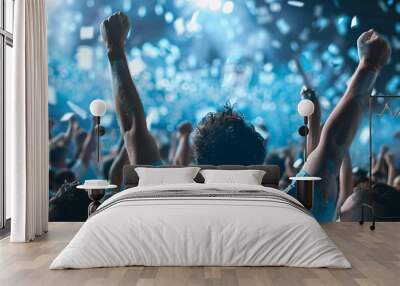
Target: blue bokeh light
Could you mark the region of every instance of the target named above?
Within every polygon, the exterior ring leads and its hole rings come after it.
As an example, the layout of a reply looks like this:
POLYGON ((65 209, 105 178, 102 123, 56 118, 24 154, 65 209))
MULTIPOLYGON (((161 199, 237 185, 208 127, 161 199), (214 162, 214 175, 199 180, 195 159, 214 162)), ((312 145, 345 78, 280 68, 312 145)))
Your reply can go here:
MULTIPOLYGON (((50 117, 58 119, 65 113, 72 110, 69 101, 87 111, 92 99, 101 98, 107 100, 110 109, 106 127, 110 131, 104 139, 108 147, 118 143, 119 129, 113 109, 110 78, 107 58, 99 32, 99 26, 102 20, 116 11, 124 11, 130 18, 131 30, 126 44, 129 64, 147 113, 149 126, 154 134, 166 130, 172 132, 181 121, 190 120, 195 124, 207 112, 217 110, 229 101, 253 123, 266 125, 270 133, 270 149, 286 146, 291 142, 301 142, 296 130, 302 120, 295 111, 303 81, 294 62, 297 58, 320 97, 323 119, 327 117, 345 90, 347 82, 358 61, 356 39, 361 32, 376 26, 391 42, 394 48, 391 63, 376 86, 378 94, 399 95, 400 77, 396 62, 398 55, 396 44, 400 38, 398 17, 400 13, 399 5, 388 1, 374 1, 366 7, 363 1, 352 1, 352 5, 341 1, 288 1, 222 1, 217 0, 207 1, 182 0, 178 1, 130 1, 93 0, 64 2, 60 0, 48 1, 49 82, 51 93, 49 107, 50 117), (383 18, 376 17, 377 10, 383 18), (369 18, 368 13, 376 16, 369 18)), ((354 144, 353 161, 365 164, 368 160, 365 155, 369 147, 365 140, 365 129, 369 124, 366 116, 354 144)), ((392 136, 394 121, 380 131, 383 136, 392 136)), ((87 128, 91 120, 80 118, 81 124, 87 128)))

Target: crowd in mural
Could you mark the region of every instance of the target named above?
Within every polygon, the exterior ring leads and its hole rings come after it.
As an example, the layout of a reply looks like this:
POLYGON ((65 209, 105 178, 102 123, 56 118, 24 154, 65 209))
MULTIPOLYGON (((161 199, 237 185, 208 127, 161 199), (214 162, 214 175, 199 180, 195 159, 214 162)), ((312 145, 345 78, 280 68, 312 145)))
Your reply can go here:
MULTIPOLYGON (((122 190, 122 166, 130 163, 124 144, 124 138, 120 139, 108 154, 104 154, 100 164, 96 161, 95 152, 94 128, 85 130, 79 126, 75 117, 71 117, 67 123, 66 131, 56 134, 52 134, 51 127, 54 122, 50 122, 50 201, 50 219, 55 220, 85 220, 87 216, 87 208, 90 202, 86 192, 75 188, 77 184, 87 179, 104 178, 121 187, 117 190, 122 190)), ((394 219, 400 215, 398 205, 400 201, 400 178, 394 159, 394 155, 387 146, 382 146, 381 150, 373 156, 372 165, 372 190, 370 190, 369 173, 369 166, 356 166, 352 165, 350 154, 346 154, 342 163, 339 175, 338 195, 336 204, 337 212, 337 219, 353 221, 359 219, 360 212, 351 213, 347 211, 353 208, 359 209, 361 202, 378 203, 380 212, 385 218, 394 219)), ((191 122, 184 122, 177 127, 176 132, 170 132, 168 142, 159 140, 160 134, 153 134, 158 149, 160 164, 171 165, 185 165, 196 164, 191 137, 193 130, 191 122)), ((279 166, 281 171, 280 189, 285 190, 291 183, 289 178, 296 175, 300 170, 303 164, 303 158, 301 142, 282 148, 268 149, 268 140, 259 135, 261 153, 265 154, 263 162, 258 161, 246 162, 226 162, 230 163, 241 163, 274 164, 279 166)), ((244 120, 240 115, 235 114, 229 106, 224 111, 224 117, 233 117, 244 120)), ((394 136, 400 141, 399 133, 394 132, 394 136)), ((265 126, 258 126, 262 130, 268 132, 265 126)), ((163 139, 167 135, 162 134, 163 139)))
MULTIPOLYGON (((74 187, 85 179, 103 178, 120 187, 112 192, 122 191, 122 169, 125 164, 142 165, 188 165, 192 164, 211 165, 236 164, 240 165, 273 164, 279 165, 281 170, 280 189, 292 194, 296 191, 289 178, 297 175, 322 177, 322 183, 317 189, 315 216, 321 221, 346 220, 359 220, 361 203, 366 202, 376 205, 376 214, 383 219, 397 220, 400 216, 400 179, 396 151, 384 145, 373 156, 371 170, 368 164, 360 164, 358 158, 353 157, 350 148, 361 127, 364 111, 368 109, 367 103, 379 74, 390 57, 391 51, 398 48, 372 29, 360 35, 358 42, 358 67, 354 73, 343 73, 345 79, 337 74, 337 81, 348 82, 335 89, 335 96, 329 96, 330 91, 312 93, 307 97, 314 103, 315 111, 309 119, 310 131, 306 148, 309 158, 307 162, 303 161, 303 141, 301 137, 288 135, 297 133, 298 126, 279 122, 249 119, 249 112, 242 112, 241 97, 251 98, 250 94, 243 96, 234 94, 232 103, 220 104, 211 112, 204 112, 195 124, 192 116, 185 113, 196 113, 193 105, 189 110, 181 111, 182 105, 176 105, 176 112, 180 114, 180 120, 166 128, 151 128, 149 122, 162 115, 147 107, 151 92, 143 92, 145 79, 138 71, 144 68, 141 61, 128 61, 132 51, 125 47, 126 37, 131 39, 129 19, 124 13, 118 12, 103 21, 101 27, 101 39, 105 44, 103 56, 107 58, 110 71, 114 110, 111 115, 116 119, 120 133, 116 132, 111 144, 103 150, 100 163, 95 159, 96 140, 94 122, 88 125, 89 118, 83 123, 77 107, 71 108, 75 113, 61 119, 53 118, 50 123, 50 220, 84 220, 87 216, 88 197, 85 191, 79 191, 74 187), (285 144, 276 144, 276 137, 286 137, 285 144)), ((300 82, 310 88, 314 85, 323 85, 307 78, 306 73, 311 73, 303 57, 294 61, 295 70, 300 82)), ((273 101, 270 94, 253 100, 256 104, 260 101, 259 109, 256 113, 258 118, 280 99, 273 101)), ((298 102, 303 94, 299 87, 296 92, 297 100, 287 99, 281 107, 282 113, 290 114, 290 110, 295 110, 298 102)), ((246 64, 241 64, 242 68, 234 70, 234 81, 240 82, 246 75, 246 64)), ((171 97, 173 90, 164 98, 166 105, 179 101, 171 97)), ((392 128, 387 133, 399 142, 398 130, 392 128)), ((266 63, 263 72, 268 74, 274 67, 266 63)), ((285 34, 285 22, 278 25, 279 32, 285 34)), ((337 47, 330 45, 329 52, 333 57, 337 47)), ((358 18, 352 18, 351 27, 357 26, 358 18)), ((326 59, 332 64, 339 57, 326 59)), ((163 106, 164 102, 157 98, 156 104, 163 106)), ((171 116, 174 112, 170 104, 168 112, 171 116)), ((397 84, 388 82, 386 88, 397 84)), ((269 83, 279 85, 276 79, 269 83)), ((239 88, 235 92, 247 93, 239 88)), ((221 85, 228 80, 225 75, 221 85)), ((334 71, 338 66, 330 66, 334 71)), ((364 151, 364 157, 370 156, 364 151)), ((110 192, 106 198, 114 194, 110 192)))

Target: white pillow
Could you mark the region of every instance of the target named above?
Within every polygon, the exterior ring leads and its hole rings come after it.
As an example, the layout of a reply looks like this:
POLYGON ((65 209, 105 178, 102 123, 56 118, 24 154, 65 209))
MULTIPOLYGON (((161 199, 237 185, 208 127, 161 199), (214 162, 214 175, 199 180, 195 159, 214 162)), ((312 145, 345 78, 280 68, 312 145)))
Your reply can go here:
POLYGON ((198 173, 200 169, 199 167, 193 167, 171 168, 154 168, 138 167, 134 169, 137 173, 139 178, 138 186, 155 185, 175 184, 194 183, 194 179, 198 173))
POLYGON ((219 170, 207 169, 200 172, 204 178, 206 184, 213 183, 227 183, 242 184, 257 185, 261 185, 264 176, 266 172, 261 170, 219 170))

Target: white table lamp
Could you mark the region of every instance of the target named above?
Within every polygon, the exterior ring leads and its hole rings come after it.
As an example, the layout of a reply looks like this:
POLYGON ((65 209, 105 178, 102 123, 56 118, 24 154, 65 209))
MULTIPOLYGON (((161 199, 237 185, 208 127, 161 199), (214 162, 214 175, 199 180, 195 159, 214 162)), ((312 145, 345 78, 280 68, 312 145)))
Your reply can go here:
POLYGON ((107 110, 107 106, 105 101, 100 99, 94 99, 90 104, 90 110, 91 114, 95 117, 96 121, 95 129, 97 137, 97 149, 96 147, 97 162, 101 161, 100 160, 100 136, 103 136, 105 133, 105 129, 104 127, 100 125, 101 117, 104 116, 107 110))
POLYGON ((305 137, 304 156, 304 162, 308 161, 307 160, 307 136, 309 132, 308 123, 308 117, 312 115, 314 113, 315 107, 314 103, 309 99, 307 99, 313 96, 311 95, 315 95, 313 90, 306 87, 303 87, 301 91, 301 95, 302 99, 299 103, 297 107, 298 112, 300 116, 304 117, 304 125, 300 127, 298 131, 301 136, 305 137))
POLYGON ((90 111, 93 116, 97 117, 101 117, 105 115, 107 108, 106 103, 104 100, 98 99, 94 99, 90 104, 90 111))
POLYGON ((297 107, 298 108, 298 112, 302 117, 306 117, 311 116, 314 112, 315 107, 313 102, 311 100, 307 99, 302 99, 299 103, 297 107))

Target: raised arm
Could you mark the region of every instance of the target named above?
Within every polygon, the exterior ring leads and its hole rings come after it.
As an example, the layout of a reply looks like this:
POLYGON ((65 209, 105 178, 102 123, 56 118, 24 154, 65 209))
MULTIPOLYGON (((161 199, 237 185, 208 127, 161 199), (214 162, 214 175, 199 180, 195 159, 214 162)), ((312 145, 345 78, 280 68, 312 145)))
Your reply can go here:
POLYGON ((84 142, 83 142, 81 150, 78 155, 73 162, 71 168, 75 175, 78 179, 84 179, 87 173, 88 167, 89 169, 90 161, 92 160, 92 156, 96 146, 95 122, 95 118, 93 117, 91 128, 87 135, 86 136, 84 142))
POLYGON ((118 186, 118 189, 115 191, 119 191, 121 189, 123 182, 123 166, 129 163, 129 159, 125 147, 122 147, 113 162, 110 169, 109 174, 109 179, 111 184, 114 184, 118 186))
POLYGON ((353 190, 353 181, 352 164, 350 155, 349 151, 347 151, 344 157, 340 168, 339 181, 339 192, 338 199, 336 207, 337 213, 339 216, 341 207, 347 198, 352 194, 353 190))
POLYGON ((125 144, 129 158, 131 164, 152 164, 161 160, 158 149, 154 139, 151 135, 147 128, 145 113, 140 97, 132 79, 128 66, 127 59, 125 53, 125 42, 129 29, 129 22, 127 16, 121 12, 117 12, 101 23, 101 32, 103 39, 106 44, 111 71, 113 95, 114 95, 116 111, 118 115, 119 123, 124 138, 125 144))
POLYGON ((177 149, 178 141, 178 136, 174 131, 170 136, 170 147, 168 157, 168 163, 173 164, 173 163, 177 149))
POLYGON ((353 75, 345 93, 328 118, 322 130, 320 142, 315 150, 310 154, 309 159, 304 166, 304 170, 309 174, 313 176, 320 176, 323 178, 321 191, 324 191, 323 196, 325 199, 329 198, 336 201, 337 195, 337 188, 336 181, 342 161, 352 142, 358 127, 369 96, 382 67, 389 59, 391 52, 390 46, 379 34, 372 30, 370 30, 361 35, 357 41, 360 61, 358 67, 353 75))
POLYGON ((83 144, 83 145, 79 158, 82 162, 83 166, 86 168, 88 167, 92 158, 92 155, 95 150, 96 146, 96 141, 95 124, 94 119, 93 117, 92 125, 90 130, 87 135, 83 144))
POLYGON ((77 129, 78 127, 77 122, 74 116, 72 116, 68 122, 68 127, 66 131, 50 139, 49 148, 52 149, 53 147, 62 145, 68 148, 69 145, 71 141, 72 137, 74 133, 77 129))
POLYGON ((395 187, 395 186, 394 182, 397 175, 395 163, 395 159, 393 154, 389 152, 388 151, 385 155, 385 159, 384 157, 388 170, 388 172, 387 185, 395 187))
POLYGON ((190 122, 184 122, 178 126, 178 146, 174 157, 173 164, 175 165, 179 165, 186 166, 190 164, 191 158, 190 134, 193 130, 192 125, 190 122))
POLYGON ((372 175, 378 173, 387 174, 385 158, 389 150, 389 147, 386 145, 382 145, 378 156, 376 160, 372 163, 374 163, 372 169, 372 175))

